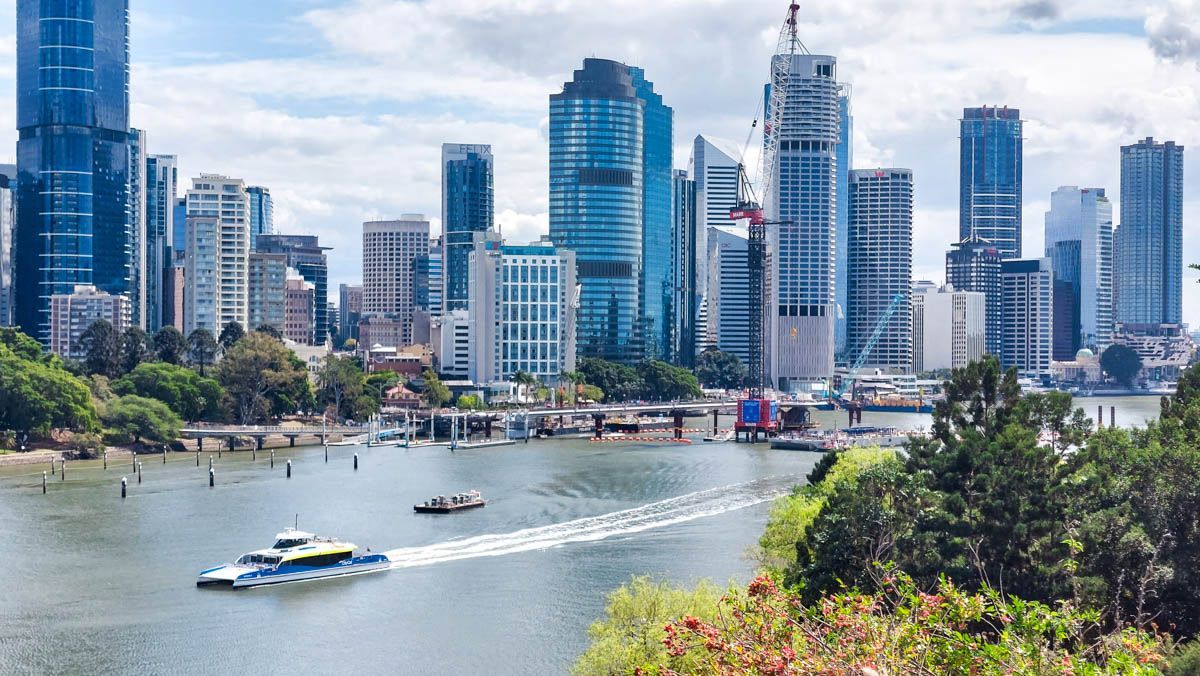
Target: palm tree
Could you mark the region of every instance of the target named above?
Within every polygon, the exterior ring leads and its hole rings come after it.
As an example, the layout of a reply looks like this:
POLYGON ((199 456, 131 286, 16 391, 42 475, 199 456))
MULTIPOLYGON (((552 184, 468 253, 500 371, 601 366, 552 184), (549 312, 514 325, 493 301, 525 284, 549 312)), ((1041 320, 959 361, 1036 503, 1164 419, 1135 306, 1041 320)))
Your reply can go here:
POLYGON ((518 386, 517 395, 519 401, 521 398, 521 389, 523 385, 526 393, 526 397, 528 400, 529 387, 538 383, 537 378, 522 370, 518 370, 513 379, 518 386))
POLYGON ((560 374, 561 379, 571 384, 570 393, 570 402, 575 403, 578 397, 578 390, 579 386, 585 384, 585 375, 578 371, 568 371, 560 374))

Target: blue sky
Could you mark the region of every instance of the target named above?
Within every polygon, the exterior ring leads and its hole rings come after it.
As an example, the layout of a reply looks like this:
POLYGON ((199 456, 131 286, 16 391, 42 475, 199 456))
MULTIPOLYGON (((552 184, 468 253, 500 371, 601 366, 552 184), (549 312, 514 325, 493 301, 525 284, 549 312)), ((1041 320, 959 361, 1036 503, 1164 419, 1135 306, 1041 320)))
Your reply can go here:
MULTIPOLYGON (((547 229, 546 101, 587 55, 613 58, 641 66, 675 112, 676 167, 687 168, 692 138, 699 132, 744 143, 787 0, 473 0, 209 0, 132 0, 133 124, 147 131, 150 152, 178 154, 185 177, 215 171, 270 187, 275 197, 278 230, 317 234, 332 247, 331 282, 358 281, 361 221, 424 212, 438 224, 440 143, 492 143, 496 157, 497 220, 512 240, 534 239, 547 229)), ((1061 184, 1104 188, 1118 200, 1120 145, 1151 135, 1187 145, 1185 222, 1200 224, 1200 22, 1200 0, 1159 0, 1137 3, 1112 0, 813 0, 802 3, 800 34, 812 52, 838 55, 841 79, 854 85, 855 168, 898 166, 914 169, 916 182, 915 263, 918 277, 941 279, 944 251, 957 235, 957 121, 964 106, 1007 104, 1022 109, 1026 124, 1025 255, 1040 255, 1044 215, 1052 191, 1061 184)), ((0 0, 0 161, 12 159, 14 145, 14 0, 0 0)), ((1200 286, 1193 274, 1185 286, 1185 320, 1200 327, 1200 286)), ((1200 225, 1186 225, 1185 257, 1200 262, 1200 225)))

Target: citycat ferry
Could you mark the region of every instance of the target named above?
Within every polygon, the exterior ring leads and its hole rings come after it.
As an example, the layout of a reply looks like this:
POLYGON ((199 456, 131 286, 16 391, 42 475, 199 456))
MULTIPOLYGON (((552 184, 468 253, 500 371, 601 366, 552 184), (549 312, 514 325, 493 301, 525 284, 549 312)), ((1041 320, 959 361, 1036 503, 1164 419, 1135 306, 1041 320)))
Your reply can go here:
POLYGON ((276 536, 276 542, 269 548, 244 554, 233 563, 207 569, 201 572, 196 586, 222 585, 240 588, 352 575, 383 570, 391 565, 386 555, 369 553, 355 556, 356 545, 329 538, 322 538, 310 533, 289 528, 276 536))

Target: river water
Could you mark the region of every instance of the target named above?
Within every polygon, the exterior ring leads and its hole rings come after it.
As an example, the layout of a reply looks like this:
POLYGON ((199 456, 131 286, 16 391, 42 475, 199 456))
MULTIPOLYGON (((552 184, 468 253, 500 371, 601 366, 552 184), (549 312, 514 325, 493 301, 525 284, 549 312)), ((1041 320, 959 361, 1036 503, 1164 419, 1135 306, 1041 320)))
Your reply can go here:
MULTIPOLYGON (((587 645, 586 626, 602 614, 605 594, 634 575, 647 574, 685 584, 701 578, 745 583, 754 567, 743 555, 761 532, 771 500, 802 480, 820 456, 771 450, 764 445, 592 443, 581 440, 555 440, 477 450, 332 447, 327 465, 321 448, 277 451, 274 469, 265 453, 238 452, 215 459, 217 487, 207 487, 207 454, 198 469, 191 455, 144 459, 142 485, 128 467, 69 464, 66 482, 54 478, 42 496, 40 467, 7 468, 0 477, 0 673, 267 673, 381 671, 400 673, 562 673, 587 645), (233 592, 194 587, 200 569, 264 546, 299 514, 300 527, 390 553, 397 566, 386 573, 233 592), (411 504, 432 494, 480 489, 491 502, 483 509, 445 516, 412 514, 411 504), (118 497, 121 476, 130 478, 129 498, 118 497), (293 459, 293 479, 285 478, 284 461, 293 459)), ((1119 424, 1139 424, 1156 411, 1157 399, 1117 399, 1119 424)), ((928 416, 867 413, 863 423, 914 428, 928 425, 928 416)), ((841 424, 840 415, 822 413, 826 424, 841 424)), ((1100 400, 1080 400, 1094 411, 1100 400)))

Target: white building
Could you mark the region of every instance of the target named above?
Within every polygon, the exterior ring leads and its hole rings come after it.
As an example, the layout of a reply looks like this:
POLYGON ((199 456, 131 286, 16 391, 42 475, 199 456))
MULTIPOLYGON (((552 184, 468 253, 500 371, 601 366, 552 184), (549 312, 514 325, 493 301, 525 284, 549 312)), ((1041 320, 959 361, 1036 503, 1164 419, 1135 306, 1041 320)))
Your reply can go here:
POLYGON ((127 296, 109 294, 89 285, 77 285, 72 294, 58 294, 51 296, 50 329, 50 351, 63 358, 80 360, 87 357, 78 340, 94 322, 102 319, 108 321, 119 335, 132 325, 132 303, 127 296))
POLYGON ((413 344, 413 316, 416 300, 416 259, 430 255, 430 222, 421 214, 405 214, 399 220, 367 222, 363 224, 363 316, 387 315, 401 324, 400 347, 413 344))
POLYGON ((573 251, 556 248, 547 238, 525 246, 504 245, 498 233, 479 234, 469 260, 469 283, 468 316, 471 350, 468 378, 480 387, 500 381, 509 381, 519 370, 528 373, 548 384, 555 384, 563 372, 574 371, 576 362, 575 327, 576 263, 573 251))
POLYGON ((249 322, 248 301, 249 275, 249 198, 243 181, 218 175, 203 174, 193 180, 193 187, 186 194, 186 208, 185 335, 199 328, 208 329, 215 337, 228 322, 237 322, 245 328, 249 322))
POLYGON ((1070 325, 1070 330, 1055 336, 1056 359, 1070 359, 1080 349, 1087 347, 1098 353, 1110 343, 1113 330, 1113 266, 1114 262, 1112 205, 1101 188, 1082 188, 1065 185, 1051 194, 1051 209, 1045 215, 1045 255, 1051 258, 1056 279, 1062 288, 1071 290, 1069 298, 1060 298, 1055 302, 1066 303, 1063 320, 1070 325))
POLYGON ((249 256, 248 324, 244 327, 248 332, 265 325, 272 326, 284 335, 286 295, 286 286, 288 271, 286 254, 277 253, 251 252, 249 256))
POLYGON ((1032 377, 1051 374, 1053 337, 1054 275, 1050 258, 1005 260, 1001 264, 1002 310, 1002 340, 1001 361, 1003 368, 1016 367, 1021 374, 1032 377))
MULTIPOLYGON (((730 211, 736 207, 739 176, 739 163, 736 157, 740 157, 735 143, 699 134, 693 141, 693 150, 688 175, 695 183, 695 198, 697 239, 695 250, 699 253, 709 250, 705 239, 709 228, 731 226, 730 211)), ((707 261, 702 258, 696 263, 697 286, 696 293, 703 299, 707 294, 707 282, 711 277, 708 272, 707 261)))
POLYGON ((14 165, 0 165, 0 326, 10 326, 13 319, 12 293, 13 273, 12 255, 14 243, 15 204, 14 197, 14 189, 16 185, 16 169, 14 165))
POLYGON ((472 357, 468 310, 455 310, 433 319, 431 330, 431 346, 439 373, 451 380, 468 380, 472 357))
POLYGON ((129 142, 129 160, 127 178, 128 201, 126 214, 130 240, 130 282, 128 294, 132 301, 133 324, 143 329, 147 328, 147 278, 150 272, 147 268, 147 245, 148 239, 146 201, 147 180, 146 169, 146 133, 142 130, 130 129, 129 142))
POLYGON ((720 350, 736 355, 744 364, 749 365, 750 339, 749 325, 750 299, 750 284, 748 264, 748 236, 746 228, 730 224, 708 227, 707 239, 707 255, 708 289, 705 333, 712 338, 711 344, 720 350))
POLYGON ((913 372, 918 373, 962 367, 982 357, 986 351, 986 295, 979 292, 955 291, 951 285, 938 288, 922 281, 913 286, 912 308, 914 356, 913 372))

